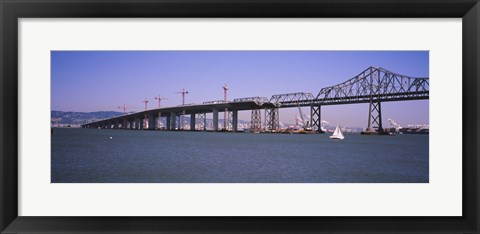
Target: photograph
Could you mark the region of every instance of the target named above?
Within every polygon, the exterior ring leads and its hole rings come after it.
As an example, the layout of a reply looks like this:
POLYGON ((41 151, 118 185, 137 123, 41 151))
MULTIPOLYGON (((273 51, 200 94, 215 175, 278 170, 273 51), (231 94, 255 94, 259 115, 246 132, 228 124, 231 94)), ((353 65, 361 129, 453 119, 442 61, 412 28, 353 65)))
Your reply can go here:
POLYGON ((127 0, 117 1, 65 0, 0 0, 0 89, 0 130, 0 233, 353 233, 479 233, 479 149, 480 55, 480 0, 447 1, 443 0, 388 0, 368 1, 332 0, 212 1, 127 0))
MULTIPOLYGON (((51 183, 429 183, 429 51, 364 51, 280 50, 225 50, 97 51, 51 50, 51 183)), ((444 131, 455 127, 455 123, 444 123, 444 131)))

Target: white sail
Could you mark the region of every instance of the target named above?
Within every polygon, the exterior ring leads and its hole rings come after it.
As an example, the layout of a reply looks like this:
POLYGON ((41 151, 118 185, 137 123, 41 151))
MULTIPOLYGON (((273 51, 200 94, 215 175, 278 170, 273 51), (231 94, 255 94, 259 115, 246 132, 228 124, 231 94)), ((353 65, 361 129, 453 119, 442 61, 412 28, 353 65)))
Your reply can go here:
POLYGON ((333 134, 331 134, 333 135, 329 137, 332 139, 344 139, 344 136, 339 126, 337 124, 337 126, 333 134))

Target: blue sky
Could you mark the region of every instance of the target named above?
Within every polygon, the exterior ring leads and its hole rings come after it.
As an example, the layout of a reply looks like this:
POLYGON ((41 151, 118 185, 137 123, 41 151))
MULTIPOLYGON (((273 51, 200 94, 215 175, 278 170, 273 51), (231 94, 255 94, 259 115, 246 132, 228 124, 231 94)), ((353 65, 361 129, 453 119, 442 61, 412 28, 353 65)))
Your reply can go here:
MULTIPOLYGON (((118 106, 128 105, 131 111, 140 111, 144 109, 144 98, 150 99, 149 108, 155 108, 158 104, 154 97, 160 95, 169 99, 161 101, 163 107, 180 105, 182 101, 181 95, 175 93, 184 88, 190 92, 186 97, 186 103, 201 103, 206 101, 223 99, 223 85, 227 84, 229 88, 228 100, 241 97, 262 96, 269 98, 275 94, 299 92, 310 92, 316 96, 321 88, 338 84, 356 75, 370 66, 379 66, 393 72, 415 77, 429 77, 429 51, 51 51, 51 110, 88 112, 97 111, 121 111, 118 106)), ((383 125, 388 126, 387 118, 392 118, 402 125, 413 124, 428 124, 429 112, 428 100, 382 103, 383 125)), ((322 118, 334 125, 339 123, 345 126, 366 127, 368 112, 368 104, 349 105, 327 106, 322 108, 322 118)), ((280 122, 292 123, 299 111, 295 108, 280 110, 280 122)), ((239 119, 250 120, 250 112, 240 112, 239 119)), ((310 112, 305 108, 304 113, 310 112)))

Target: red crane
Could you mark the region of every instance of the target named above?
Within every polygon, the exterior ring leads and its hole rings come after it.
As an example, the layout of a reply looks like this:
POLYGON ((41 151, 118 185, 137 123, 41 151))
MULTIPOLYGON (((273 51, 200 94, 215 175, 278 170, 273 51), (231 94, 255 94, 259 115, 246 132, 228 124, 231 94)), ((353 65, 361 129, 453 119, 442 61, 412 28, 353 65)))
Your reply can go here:
POLYGON ((145 104, 145 110, 147 110, 147 105, 149 101, 147 98, 141 102, 144 102, 145 104))
POLYGON ((129 108, 131 107, 129 107, 124 104, 123 106, 118 106, 119 109, 123 109, 123 113, 127 113, 127 109, 129 108))
POLYGON ((167 98, 163 97, 162 98, 159 94, 158 96, 154 97, 157 101, 158 99, 158 109, 162 108, 161 107, 161 100, 169 100, 167 98))

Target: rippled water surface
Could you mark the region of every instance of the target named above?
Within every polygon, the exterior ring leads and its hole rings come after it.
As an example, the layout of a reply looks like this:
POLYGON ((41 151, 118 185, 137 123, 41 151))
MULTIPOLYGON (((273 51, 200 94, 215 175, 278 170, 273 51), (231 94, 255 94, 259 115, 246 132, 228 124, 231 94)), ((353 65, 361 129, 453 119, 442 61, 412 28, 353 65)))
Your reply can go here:
POLYGON ((355 134, 346 134, 344 140, 330 140, 327 134, 312 135, 191 132, 145 131, 105 129, 55 129, 52 135, 52 183, 59 183, 346 183, 403 183, 407 182, 428 183, 429 177, 428 135, 366 136, 355 134))

